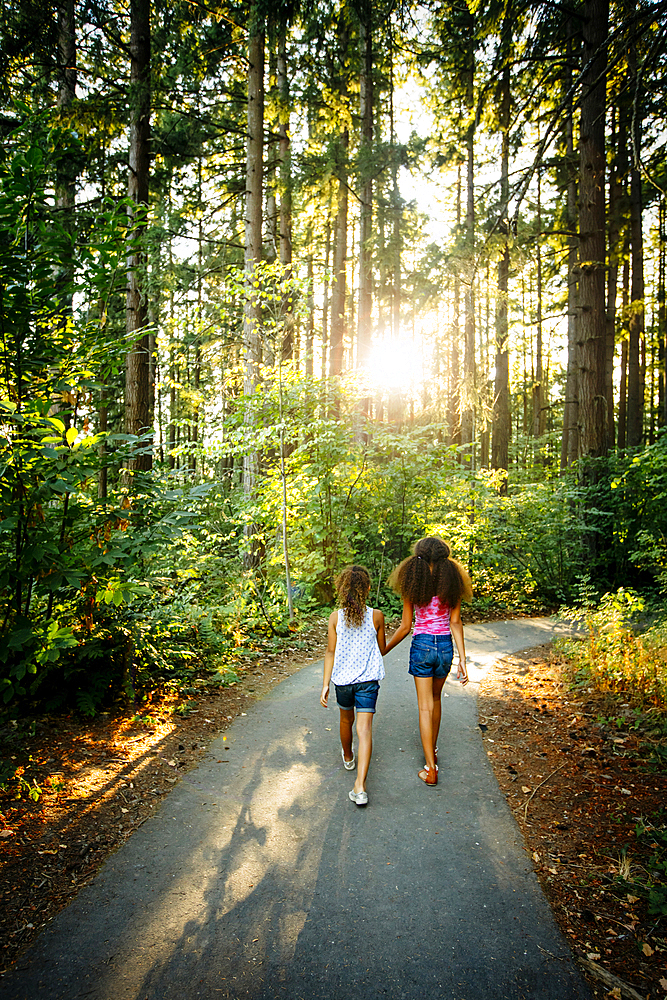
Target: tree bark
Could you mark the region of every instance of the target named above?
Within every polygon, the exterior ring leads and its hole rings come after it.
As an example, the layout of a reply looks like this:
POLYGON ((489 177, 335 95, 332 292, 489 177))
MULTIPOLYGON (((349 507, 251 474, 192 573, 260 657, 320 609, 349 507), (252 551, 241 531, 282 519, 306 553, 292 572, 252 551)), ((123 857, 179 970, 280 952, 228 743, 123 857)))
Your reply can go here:
MULTIPOLYGON (((151 0, 132 0, 130 7, 131 24, 130 35, 131 68, 130 75, 130 138, 128 184, 130 224, 126 305, 126 334, 130 346, 126 360, 125 411, 127 433, 139 436, 149 431, 150 416, 149 379, 150 353, 149 337, 146 330, 148 313, 146 294, 141 286, 142 276, 146 263, 144 240, 147 225, 150 165, 150 122, 151 100, 150 77, 151 39, 150 23, 151 0)), ((152 454, 144 447, 144 454, 137 454, 128 461, 129 470, 149 470, 152 466, 152 454)))
POLYGON ((539 446, 537 442, 544 434, 546 428, 544 390, 543 330, 543 289, 541 243, 541 174, 538 167, 537 184, 537 251, 536 274, 536 291, 537 299, 536 322, 535 371, 533 394, 533 435, 536 461, 539 461, 539 446))
MULTIPOLYGON (((262 260, 263 157, 264 101, 264 25, 254 4, 250 16, 250 28, 248 52, 247 135, 246 161, 245 236, 244 264, 245 268, 245 293, 243 337, 244 391, 247 400, 244 419, 247 428, 254 429, 255 419, 251 398, 259 381, 259 366, 262 360, 261 341, 261 302, 254 285, 257 280, 257 266, 262 260)), ((244 454, 243 473, 243 491, 246 502, 250 503, 254 493, 257 474, 258 456, 254 450, 244 454)), ((259 563, 259 555, 256 540, 256 524, 246 524, 244 531, 246 546, 244 553, 244 567, 249 570, 259 563)))
MULTIPOLYGON (((461 381, 460 362, 460 283, 459 267, 457 267, 454 274, 453 283, 453 317, 451 339, 450 366, 450 386, 448 406, 448 419, 449 441, 452 445, 461 446, 461 402, 460 385, 461 381)), ((457 239, 460 233, 461 219, 461 166, 459 162, 457 174, 456 215, 456 227, 457 239)))
MULTIPOLYGON (((57 106, 62 115, 67 115, 76 98, 77 62, 75 8, 74 0, 61 0, 58 9, 58 87, 57 106)), ((75 203, 76 166, 70 158, 64 158, 58 162, 56 181, 56 207, 62 213, 63 223, 68 230, 73 224, 72 216, 75 203)))
MULTIPOLYGON (((346 324, 347 278, 346 270, 347 256, 348 203, 348 166, 347 162, 349 139, 348 131, 346 127, 339 134, 337 148, 337 206, 334 227, 333 268, 333 284, 331 298, 329 367, 330 376, 342 375, 346 324)), ((338 34, 338 49, 339 71, 337 83, 340 100, 345 103, 348 97, 345 70, 349 40, 349 31, 347 23, 347 12, 343 8, 339 15, 337 30, 338 34)))
MULTIPOLYGON (((371 160, 373 144, 373 97, 372 74, 373 64, 372 5, 370 0, 363 0, 360 17, 360 108, 361 128, 360 171, 361 175, 360 198, 359 292, 357 347, 357 366, 364 367, 368 366, 371 338, 371 322, 373 283, 371 238, 372 234, 372 207, 373 189, 371 167, 371 160)), ((364 408, 367 413, 368 401, 364 408)))
MULTIPOLYGON (((578 421, 579 399, 579 337, 578 276, 579 247, 577 234, 577 182, 575 168, 574 133, 572 101, 569 97, 565 125, 565 139, 567 170, 567 205, 566 214, 568 234, 568 288, 567 311, 568 350, 563 420, 560 468, 562 473, 576 461, 579 451, 579 432, 578 421)), ((569 95, 572 82, 573 47, 571 34, 567 42, 566 65, 564 85, 565 92, 569 95)), ((571 23, 567 30, 571 32, 571 23)))
POLYGON ((466 87, 466 105, 469 117, 469 122, 466 140, 466 207, 465 240, 467 274, 464 287, 464 388, 461 421, 461 440, 463 461, 468 464, 472 464, 472 447, 474 436, 474 426, 475 356, 475 325, 473 280, 475 247, 474 156, 475 121, 474 112, 474 84, 475 62, 473 46, 471 41, 469 52, 469 66, 466 87))
POLYGON ((337 197, 337 209, 334 228, 333 269, 333 283, 331 295, 329 372, 331 376, 342 375, 346 318, 345 311, 346 303, 347 281, 346 271, 347 251, 348 197, 346 161, 348 134, 346 129, 341 138, 342 162, 339 169, 339 175, 337 197))
MULTIPOLYGON (((608 0, 587 0, 584 7, 583 36, 583 61, 586 68, 582 82, 580 129, 579 270, 580 380, 580 446, 582 458, 597 458, 603 456, 607 449, 607 406, 604 378, 606 359, 605 244, 605 122, 607 57, 604 43, 607 37, 609 6, 608 0)), ((585 467, 584 476, 588 482, 597 478, 597 471, 592 467, 585 467)))
MULTIPOLYGON (((284 279, 290 282, 292 275, 292 173, 290 127, 290 94, 287 49, 287 27, 283 22, 279 34, 277 64, 277 84, 279 95, 279 148, 280 208, 279 221, 280 261, 283 267, 284 279)), ((284 299, 283 308, 284 329, 282 347, 282 359, 287 360, 295 355, 294 326, 294 313, 291 293, 287 292, 284 299)))
POLYGON ((331 301, 329 275, 332 231, 331 220, 331 200, 329 199, 326 216, 325 231, 324 277, 322 299, 322 339, 321 362, 321 380, 323 384, 327 374, 330 357, 330 315, 331 301))
POLYGON ((307 260, 307 310, 306 333, 305 366, 305 374, 307 379, 312 379, 314 371, 313 361, 315 318, 314 275, 314 260, 312 246, 312 226, 309 225, 307 232, 307 245, 309 249, 307 260))
MULTIPOLYGON (((496 308, 496 345, 491 468, 507 470, 509 462, 509 442, 511 423, 509 403, 508 307, 508 287, 510 256, 508 239, 509 163, 510 119, 511 105, 509 52, 505 52, 501 89, 500 112, 501 148, 500 210, 502 214, 501 229, 506 238, 498 265, 496 308)), ((510 31, 510 27, 505 21, 504 32, 510 31)), ((503 485, 503 493, 507 489, 506 480, 503 485)), ((507 46, 507 40, 503 38, 503 44, 507 46)))
POLYGON ((658 251, 659 255, 657 300, 658 306, 658 349, 659 379, 659 403, 658 426, 667 426, 667 320, 666 297, 666 268, 665 199, 664 194, 659 203, 658 251))
MULTIPOLYGON (((633 138, 633 151, 630 175, 630 209, 631 269, 630 307, 628 350, 627 429, 627 447, 636 448, 641 446, 643 439, 644 401, 645 387, 642 361, 644 348, 645 319, 644 308, 644 276, 642 206, 642 185, 639 161, 641 147, 640 120, 640 106, 637 106, 632 124, 633 138)), ((635 59, 633 52, 629 63, 634 68, 635 59)))
POLYGON ((613 448, 615 441, 615 423, 613 377, 616 330, 616 303, 618 288, 618 274, 622 245, 621 223, 622 215, 623 190, 627 171, 627 149, 626 134, 627 118, 625 101, 621 98, 618 110, 618 127, 614 112, 612 123, 612 140, 613 148, 610 168, 608 217, 609 221, 606 335, 605 393, 607 400, 608 447, 613 448))
MULTIPOLYGON (((627 329, 624 328, 621 346, 621 364, 618 419, 618 447, 621 452, 626 447, 627 431, 627 387, 628 365, 628 342, 627 329)), ((622 312, 624 325, 628 313, 630 290, 630 277, 629 262, 626 257, 623 266, 622 289, 622 312)))

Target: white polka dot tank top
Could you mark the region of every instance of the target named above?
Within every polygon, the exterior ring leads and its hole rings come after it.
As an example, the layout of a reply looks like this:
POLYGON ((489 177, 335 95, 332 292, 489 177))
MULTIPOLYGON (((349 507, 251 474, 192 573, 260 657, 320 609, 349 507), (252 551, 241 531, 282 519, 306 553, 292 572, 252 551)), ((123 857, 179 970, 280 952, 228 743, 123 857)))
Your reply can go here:
POLYGON ((339 609, 336 629, 337 638, 332 675, 332 680, 337 686, 383 679, 385 675, 383 660, 377 641, 377 635, 373 620, 373 608, 367 607, 361 626, 348 626, 343 611, 339 609))

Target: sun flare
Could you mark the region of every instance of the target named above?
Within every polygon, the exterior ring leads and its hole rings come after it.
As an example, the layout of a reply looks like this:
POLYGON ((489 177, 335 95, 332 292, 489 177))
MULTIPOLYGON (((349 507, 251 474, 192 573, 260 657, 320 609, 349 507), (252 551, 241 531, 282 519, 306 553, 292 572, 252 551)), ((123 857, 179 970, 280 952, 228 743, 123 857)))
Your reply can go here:
POLYGON ((424 339, 420 337, 401 336, 397 338, 386 338, 373 344, 369 357, 368 374, 371 381, 380 389, 384 387, 390 390, 413 390, 422 384, 427 376, 430 359, 426 355, 424 339))

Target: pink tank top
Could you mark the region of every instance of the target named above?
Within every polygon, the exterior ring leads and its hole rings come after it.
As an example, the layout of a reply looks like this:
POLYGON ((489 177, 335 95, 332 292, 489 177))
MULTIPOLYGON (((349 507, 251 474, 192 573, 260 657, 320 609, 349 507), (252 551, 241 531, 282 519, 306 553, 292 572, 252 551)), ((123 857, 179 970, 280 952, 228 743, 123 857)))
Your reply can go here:
POLYGON ((450 622, 450 610, 448 605, 441 604, 439 597, 435 596, 427 606, 415 606, 415 625, 412 634, 451 635, 450 622))

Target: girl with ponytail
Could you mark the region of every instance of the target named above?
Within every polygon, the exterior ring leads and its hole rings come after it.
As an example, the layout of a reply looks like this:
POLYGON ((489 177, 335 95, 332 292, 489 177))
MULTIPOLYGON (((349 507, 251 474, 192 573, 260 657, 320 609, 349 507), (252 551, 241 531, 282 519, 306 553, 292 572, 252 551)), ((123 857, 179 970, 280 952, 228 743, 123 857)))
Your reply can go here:
POLYGON ((366 606, 366 602, 371 586, 370 577, 365 567, 354 565, 344 568, 334 582, 341 608, 330 615, 328 627, 328 645, 324 660, 323 684, 320 701, 324 707, 328 707, 329 686, 332 679, 335 685, 337 701, 340 711, 340 735, 343 766, 347 770, 353 770, 357 765, 357 777, 349 798, 358 806, 365 806, 368 802, 366 779, 372 753, 372 724, 379 688, 379 682, 385 675, 382 657, 385 649, 385 621, 383 613, 366 606), (355 710, 358 746, 356 762, 352 747, 355 710))
POLYGON ((437 742, 441 719, 441 693, 453 659, 453 636, 459 655, 457 677, 463 686, 468 683, 463 628, 461 620, 461 601, 472 599, 471 581, 465 569, 451 557, 448 545, 438 536, 426 536, 414 545, 413 554, 395 568, 389 578, 390 585, 403 599, 402 622, 384 649, 386 654, 411 632, 414 614, 415 626, 410 650, 409 673, 414 676, 419 712, 419 729, 426 764, 418 776, 428 785, 437 785, 438 777, 437 756, 437 742))

